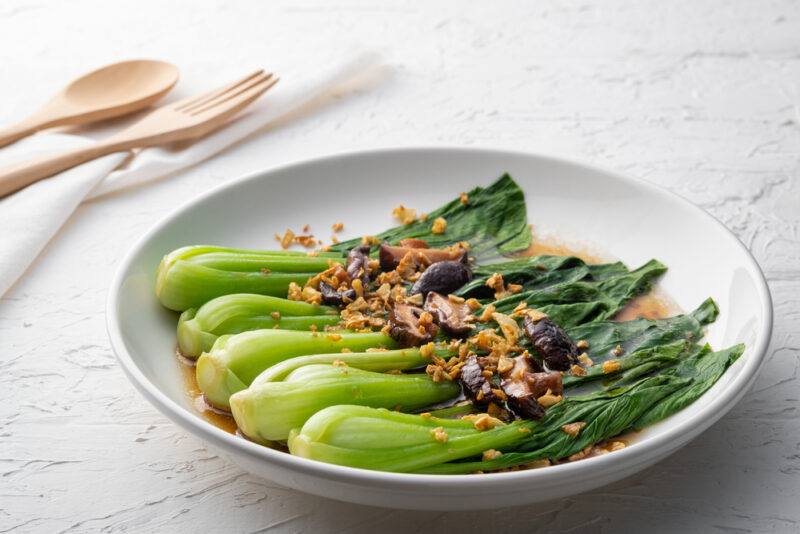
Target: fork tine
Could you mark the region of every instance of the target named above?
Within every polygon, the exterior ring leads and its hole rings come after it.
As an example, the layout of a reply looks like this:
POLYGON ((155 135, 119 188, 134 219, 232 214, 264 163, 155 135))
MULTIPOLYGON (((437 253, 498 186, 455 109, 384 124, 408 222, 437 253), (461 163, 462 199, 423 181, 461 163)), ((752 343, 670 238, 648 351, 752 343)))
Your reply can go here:
POLYGON ((217 89, 208 92, 201 95, 193 96, 189 97, 178 102, 174 105, 173 109, 177 111, 181 111, 185 110, 189 107, 209 101, 238 87, 243 84, 264 73, 264 69, 259 69, 232 83, 217 89))
POLYGON ((259 97, 265 92, 272 88, 279 80, 279 78, 270 76, 259 83, 239 92, 235 95, 227 96, 223 99, 191 112, 190 115, 195 116, 202 114, 208 114, 212 116, 228 114, 232 114, 243 108, 259 97))
POLYGON ((274 75, 271 73, 262 73, 235 87, 210 99, 206 99, 202 102, 186 107, 181 110, 186 113, 192 114, 196 111, 210 108, 214 106, 238 95, 270 79, 274 75))
POLYGON ((221 116, 228 116, 236 114, 240 110, 271 89, 281 79, 276 77, 270 77, 233 97, 227 98, 223 102, 218 102, 211 106, 191 112, 190 115, 196 117, 199 115, 208 115, 207 121, 212 117, 221 116))

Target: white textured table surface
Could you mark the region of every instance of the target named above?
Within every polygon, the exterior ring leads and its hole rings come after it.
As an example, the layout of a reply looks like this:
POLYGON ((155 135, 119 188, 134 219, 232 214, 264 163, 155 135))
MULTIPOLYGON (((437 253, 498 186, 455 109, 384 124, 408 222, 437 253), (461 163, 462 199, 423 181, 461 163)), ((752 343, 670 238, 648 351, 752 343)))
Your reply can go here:
POLYGON ((172 61, 182 68, 181 91, 191 92, 278 57, 312 63, 315 52, 346 41, 386 50, 396 68, 394 76, 378 88, 339 101, 168 180, 83 206, 22 280, 0 302, 0 532, 296 532, 524 531, 795 532, 800 528, 800 378, 800 3, 791 1, 626 2, 602 0, 575 2, 287 2, 125 2, 8 0, 0 4, 0 120, 20 117, 66 80, 94 66, 129 57, 156 57, 172 61), (291 160, 351 149, 414 144, 458 144, 525 149, 575 158, 637 175, 676 191, 713 213, 740 236, 764 267, 774 297, 776 317, 772 346, 757 385, 732 412, 680 453, 622 483, 546 505, 475 513, 416 513, 361 507, 298 494, 252 477, 207 450, 204 443, 173 425, 132 389, 110 352, 103 321, 106 290, 116 265, 130 244, 176 204, 232 177, 291 160))

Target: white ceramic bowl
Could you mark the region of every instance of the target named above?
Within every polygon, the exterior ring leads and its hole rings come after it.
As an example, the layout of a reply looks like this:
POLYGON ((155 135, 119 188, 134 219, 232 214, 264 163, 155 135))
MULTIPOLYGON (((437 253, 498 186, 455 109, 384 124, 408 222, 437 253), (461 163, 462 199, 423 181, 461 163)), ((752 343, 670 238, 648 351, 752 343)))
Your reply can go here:
POLYGON ((186 204, 159 223, 140 240, 121 263, 108 295, 107 318, 110 341, 126 373, 141 393, 163 413, 250 472, 298 490, 335 499, 385 507, 446 510, 491 508, 542 501, 582 492, 624 478, 660 460, 692 440, 730 410, 752 384, 762 362, 771 333, 772 311, 769 292, 759 267, 744 246, 714 218, 679 197, 646 182, 596 168, 533 154, 477 149, 424 148, 370 151, 322 158, 257 173, 215 189, 186 204), (705 395, 685 410, 642 432, 641 437, 625 449, 607 455, 536 470, 480 475, 440 476, 384 473, 331 465, 299 458, 246 441, 212 426, 191 409, 174 356, 176 315, 160 307, 154 295, 154 273, 161 256, 186 244, 213 244, 253 248, 276 248, 273 233, 309 224, 325 238, 332 222, 345 221, 347 237, 374 233, 392 225, 390 210, 401 203, 426 211, 477 185, 487 185, 503 172, 509 172, 526 192, 529 220, 535 227, 573 241, 591 245, 634 266, 656 256, 670 267, 660 286, 684 309, 690 310, 711 295, 722 309, 706 338, 717 349, 744 341, 748 350, 705 395))

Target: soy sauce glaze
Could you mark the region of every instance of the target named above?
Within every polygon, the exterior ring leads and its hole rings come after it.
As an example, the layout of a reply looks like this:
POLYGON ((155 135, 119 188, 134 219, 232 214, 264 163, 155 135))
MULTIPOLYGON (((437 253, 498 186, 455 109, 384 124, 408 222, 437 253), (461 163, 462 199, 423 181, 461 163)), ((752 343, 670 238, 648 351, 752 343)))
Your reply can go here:
POLYGON ((176 350, 176 358, 183 378, 184 390, 186 395, 192 406, 193 410, 207 421, 228 433, 237 434, 237 425, 231 415, 209 405, 199 387, 196 380, 195 365, 194 361, 182 355, 179 350, 176 350))

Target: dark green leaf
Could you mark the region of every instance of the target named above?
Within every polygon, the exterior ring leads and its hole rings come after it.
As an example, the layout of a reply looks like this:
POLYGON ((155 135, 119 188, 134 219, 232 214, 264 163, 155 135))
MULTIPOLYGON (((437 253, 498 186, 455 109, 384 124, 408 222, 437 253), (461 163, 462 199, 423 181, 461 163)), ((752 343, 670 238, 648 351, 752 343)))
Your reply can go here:
POLYGON ((680 359, 691 347, 686 341, 680 340, 672 343, 641 349, 616 359, 620 366, 618 370, 612 373, 604 372, 602 363, 596 363, 586 369, 586 374, 582 376, 566 375, 563 379, 564 388, 569 389, 600 380, 613 380, 617 386, 622 382, 631 383, 633 379, 642 376, 648 372, 677 363, 680 359))
MULTIPOLYGON (((377 235, 380 240, 395 244, 405 238, 417 238, 425 240, 431 248, 442 248, 461 241, 468 241, 471 247, 471 255, 482 261, 515 253, 527 249, 531 243, 531 233, 528 225, 524 193, 508 174, 505 174, 487 188, 478 187, 468 192, 469 202, 464 206, 458 198, 429 213, 427 221, 419 221, 389 229, 377 235), (442 216, 447 222, 447 231, 441 235, 431 233, 432 220, 442 216)), ((357 238, 330 247, 343 254, 361 242, 357 238)))
POLYGON ((606 321, 589 323, 567 329, 568 334, 575 340, 586 340, 589 344, 588 354, 595 363, 601 363, 607 359, 616 358, 611 352, 617 345, 621 346, 624 354, 651 347, 672 343, 679 340, 696 341, 702 337, 702 327, 716 319, 718 309, 713 300, 707 299, 692 313, 659 320, 641 319, 622 322, 606 321))
POLYGON ((428 468, 424 472, 447 474, 494 470, 526 464, 541 459, 558 459, 567 457, 580 451, 588 446, 618 435, 627 429, 644 413, 663 399, 686 385, 691 379, 674 376, 653 376, 642 380, 631 386, 601 391, 590 395, 566 398, 560 403, 549 409, 546 416, 537 426, 530 439, 515 451, 505 453, 496 459, 484 461, 451 462, 428 468), (563 431, 562 426, 575 422, 588 423, 576 437, 563 431))
POLYGON ((656 260, 652 260, 634 271, 630 271, 621 263, 590 265, 575 257, 535 256, 492 265, 481 266, 475 269, 476 278, 457 292, 461 296, 483 298, 484 304, 492 303, 500 313, 510 313, 519 302, 525 301, 529 307, 534 307, 548 314, 552 320, 566 328, 593 321, 610 319, 632 298, 649 290, 654 280, 666 271, 666 267, 656 260), (522 291, 494 302, 492 292, 484 283, 494 273, 502 274, 505 282, 523 285, 522 291))
POLYGON ((731 365, 741 356, 745 348, 744 344, 738 344, 727 349, 715 352, 707 345, 703 349, 679 364, 672 372, 675 376, 692 379, 690 383, 665 399, 635 422, 633 426, 638 429, 651 425, 671 415, 692 403, 710 388, 726 370, 731 365))

